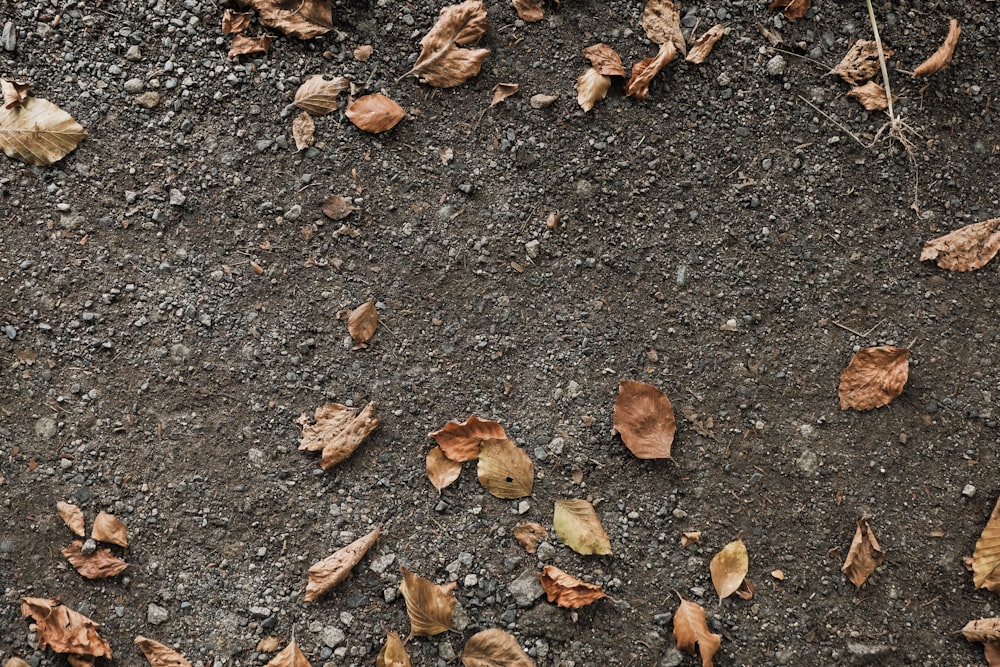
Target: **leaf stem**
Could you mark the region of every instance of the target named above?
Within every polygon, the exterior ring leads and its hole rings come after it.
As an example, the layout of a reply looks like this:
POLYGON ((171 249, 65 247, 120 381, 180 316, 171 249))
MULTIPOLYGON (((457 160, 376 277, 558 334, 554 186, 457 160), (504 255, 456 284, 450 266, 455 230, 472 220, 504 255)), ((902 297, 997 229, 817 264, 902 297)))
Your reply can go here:
POLYGON ((884 52, 877 25, 876 18, 873 7, 872 0, 866 0, 868 12, 877 48, 883 81, 888 103, 888 110, 891 124, 895 127, 898 121, 893 108, 892 95, 884 52))

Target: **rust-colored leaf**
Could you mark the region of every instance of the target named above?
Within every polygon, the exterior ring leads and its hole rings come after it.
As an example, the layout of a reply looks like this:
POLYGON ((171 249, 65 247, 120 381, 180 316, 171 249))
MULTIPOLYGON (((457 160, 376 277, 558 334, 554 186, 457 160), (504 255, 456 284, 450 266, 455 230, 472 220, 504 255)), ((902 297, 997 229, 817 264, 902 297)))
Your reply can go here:
POLYGON ((39 648, 43 649, 47 647, 58 653, 111 658, 112 652, 110 647, 97 631, 99 625, 90 619, 62 604, 58 598, 47 599, 43 598, 25 597, 22 601, 21 610, 22 616, 34 618, 37 628, 37 637, 39 648))
POLYGON ((253 16, 253 12, 239 12, 229 8, 223 11, 222 26, 222 30, 223 34, 231 34, 240 33, 250 26, 253 16))
POLYGON ((554 566, 548 565, 537 575, 549 602, 554 602, 557 606, 565 608, 580 608, 607 596, 599 585, 587 583, 554 566))
POLYGON ((691 47, 686 56, 685 60, 693 64, 699 64, 703 63, 712 50, 714 46, 722 37, 730 32, 729 28, 722 24, 716 24, 698 38, 691 47))
POLYGON ((81 509, 77 506, 59 500, 56 505, 59 516, 73 533, 81 537, 85 537, 85 523, 84 516, 81 509))
POLYGON ((781 10, 784 17, 791 20, 802 19, 811 7, 811 0, 773 0, 767 7, 772 10, 781 10))
POLYGON ((293 120, 292 127, 293 138, 295 142, 297 150, 301 151, 311 146, 315 143, 315 124, 308 112, 303 111, 293 120))
MULTIPOLYGON (((880 69, 877 43, 873 40, 857 40, 850 48, 839 64, 828 73, 841 77, 844 81, 853 86, 857 86, 877 75, 880 69)), ((894 52, 883 44, 883 52, 888 59, 894 52)))
POLYGON ((477 470, 480 483, 494 496, 506 499, 522 498, 531 494, 534 478, 534 466, 526 452, 518 447, 515 442, 505 438, 485 440, 481 444, 477 470))
POLYGON ((338 76, 327 79, 321 74, 317 74, 310 77, 300 85, 295 94, 293 104, 303 110, 316 115, 326 115, 336 110, 339 104, 338 99, 339 94, 350 89, 350 81, 344 77, 338 76))
POLYGON ((701 537, 702 533, 701 531, 691 531, 689 532, 683 532, 681 536, 681 543, 683 549, 690 545, 699 542, 701 537))
POLYGON ((438 585, 413 573, 402 566, 403 581, 400 585, 400 591, 404 598, 411 624, 410 636, 430 636, 451 630, 456 602, 453 592, 456 586, 456 581, 443 585, 438 585))
POLYGON ((510 82, 496 84, 492 90, 491 106, 495 106, 519 91, 519 84, 510 82))
POLYGON ((265 665, 265 667, 311 667, 310 663, 302 652, 293 638, 288 645, 265 665))
POLYGON ((353 212, 357 210, 357 207, 349 203, 341 194, 327 196, 322 205, 322 212, 329 218, 333 220, 338 221, 345 219, 353 212))
MULTIPOLYGON (((888 109, 888 98, 885 89, 879 84, 874 81, 869 81, 863 85, 852 88, 846 96, 856 99, 866 110, 873 111, 880 111, 888 109)), ((894 94, 893 101, 895 102, 897 98, 894 94)))
POLYGON ((705 611, 700 605, 681 598, 680 604, 674 615, 674 629, 673 633, 679 649, 685 651, 691 655, 696 655, 696 646, 702 662, 702 667, 713 667, 713 658, 721 643, 721 635, 712 633, 707 626, 705 611))
POLYGON ((913 76, 928 76, 945 68, 950 64, 961 33, 961 30, 956 19, 950 19, 949 29, 944 42, 931 56, 913 71, 913 76))
POLYGON ((583 54, 591 63, 593 68, 600 74, 604 76, 618 76, 625 77, 626 75, 620 56, 609 46, 603 43, 598 43, 583 49, 583 54))
POLYGON ((305 601, 310 602, 315 600, 345 579, 354 567, 363 557, 381 534, 381 530, 377 528, 366 535, 358 539, 324 559, 312 565, 308 570, 309 578, 305 594, 305 601))
POLYGON ((984 588, 993 592, 1000 593, 1000 499, 998 499, 985 526, 981 535, 976 543, 972 558, 973 581, 976 588, 984 588))
POLYGON ((83 577, 90 579, 102 579, 116 576, 125 570, 128 566, 126 562, 116 556, 107 548, 99 548, 89 555, 83 554, 83 541, 76 540, 62 550, 62 554, 83 577))
POLYGON ((434 26, 421 41, 421 52, 412 69, 403 76, 415 75, 431 86, 442 88, 460 85, 480 72, 483 60, 491 53, 488 49, 469 49, 461 47, 477 40, 487 31, 487 13, 481 0, 467 0, 461 3, 445 7, 440 12, 438 20, 434 26))
POLYGON ((402 641, 397 633, 391 631, 387 636, 386 641, 378 654, 376 661, 376 667, 411 667, 411 663, 402 641))
POLYGON ((128 547, 127 533, 126 528, 123 522, 112 515, 105 512, 100 512, 95 519, 92 527, 91 536, 94 540, 102 542, 109 543, 124 547, 128 547))
POLYGON ((530 554, 536 553, 538 543, 547 537, 547 530, 538 523, 528 522, 516 525, 513 531, 513 536, 522 547, 530 554))
POLYGON ((370 302, 366 302, 353 310, 349 314, 347 320, 348 331, 352 339, 358 344, 365 344, 372 338, 378 326, 378 316, 374 303, 370 302))
POLYGON ((535 664, 523 650, 515 637, 502 630, 493 628, 481 631, 473 635, 467 642, 463 650, 462 662, 465 667, 535 667, 535 664))
POLYGON ((28 93, 31 87, 28 82, 8 79, 4 78, 0 78, 0 91, 2 91, 5 109, 11 109, 20 108, 28 97, 28 93))
POLYGON ((612 553, 610 541, 592 504, 584 499, 556 500, 554 509, 553 529, 561 541, 576 552, 585 555, 608 555, 612 553))
POLYGON ((30 96, 9 107, 0 108, 0 148, 7 156, 32 165, 43 166, 55 163, 77 147, 87 134, 83 127, 67 113, 48 100, 30 96))
POLYGON ((519 18, 524 21, 530 23, 538 22, 544 18, 544 14, 541 4, 538 0, 512 0, 512 4, 519 18))
POLYGON ((374 416, 374 402, 370 402, 359 414, 356 409, 333 403, 324 404, 315 410, 314 423, 310 424, 307 414, 301 415, 297 421, 302 427, 302 435, 299 450, 315 451, 322 450, 321 466, 326 469, 347 458, 379 424, 379 419, 374 416))
POLYGON ((1000 218, 994 218, 965 226, 948 234, 926 242, 921 253, 921 261, 933 260, 941 268, 956 271, 969 271, 981 268, 993 258, 1000 249, 1000 218))
POLYGON ((137 636, 134 641, 147 659, 151 667, 191 667, 191 663, 178 653, 163 644, 148 638, 141 636, 137 636))
POLYGON ((440 446, 445 455, 454 461, 462 462, 476 459, 479 455, 481 443, 486 440, 497 439, 506 439, 506 433, 498 422, 490 420, 481 420, 473 415, 464 422, 449 422, 442 428, 429 434, 440 446))
POLYGON ((596 103, 605 97, 610 87, 611 81, 610 77, 602 75, 594 68, 589 68, 577 79, 577 100, 580 107, 586 112, 590 111, 596 103))
POLYGON ((853 409, 864 411, 884 406, 901 394, 908 378, 908 365, 909 349, 890 346, 862 348, 854 356, 848 366, 842 371, 839 390, 840 406, 842 410, 853 409))
POLYGON ((236 0, 238 5, 256 10, 259 22, 265 26, 274 28, 289 36, 303 40, 310 39, 326 33, 333 29, 332 4, 329 0, 236 0))
POLYGON ((742 540, 738 539, 728 544, 718 553, 714 556, 710 563, 710 569, 713 586, 721 600, 727 598, 739 589, 748 571, 748 553, 742 540))
POLYGON ((884 553, 871 530, 867 518, 863 517, 858 520, 855 534, 842 570, 848 578, 857 587, 863 585, 874 571, 884 562, 884 553))
POLYGON ((619 395, 615 402, 612 434, 621 434, 622 441, 637 458, 644 459, 670 458, 672 444, 676 431, 676 421, 670 400, 658 389, 652 385, 641 382, 622 380, 619 386, 619 395))
POLYGON ((626 96, 635 96, 639 100, 644 100, 648 94, 650 84, 653 78, 668 64, 675 59, 677 51, 672 42, 660 46, 658 53, 655 57, 647 58, 635 63, 632 70, 632 74, 626 85, 626 96))
POLYGON ((440 446, 436 446, 428 452, 426 459, 426 469, 428 477, 433 485, 439 492, 456 481, 460 475, 462 467, 462 463, 454 461, 446 456, 440 446))
POLYGON ((396 126, 405 116, 405 111, 395 101, 381 94, 370 94, 357 99, 348 107, 345 113, 350 122, 362 131, 372 133, 379 133, 387 131, 396 126))
POLYGON ((272 40, 271 36, 265 34, 257 37, 251 37, 239 34, 235 36, 230 46, 228 57, 232 58, 243 55, 260 54, 268 54, 270 51, 272 40))

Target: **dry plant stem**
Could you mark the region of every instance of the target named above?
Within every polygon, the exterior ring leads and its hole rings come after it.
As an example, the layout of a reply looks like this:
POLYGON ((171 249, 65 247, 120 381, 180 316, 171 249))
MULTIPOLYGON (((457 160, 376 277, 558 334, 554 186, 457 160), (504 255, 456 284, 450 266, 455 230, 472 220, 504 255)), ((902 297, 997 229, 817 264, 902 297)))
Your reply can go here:
POLYGON ((800 94, 798 97, 809 106, 829 120, 853 139, 861 146, 866 149, 870 148, 875 144, 866 144, 859 139, 856 135, 838 121, 803 97, 800 94))
POLYGON ((894 112, 892 99, 892 95, 885 58, 884 52, 877 25, 875 14, 871 0, 866 0, 866 3, 871 24, 878 51, 880 67, 888 103, 888 112, 893 129, 897 127, 898 120, 894 112))

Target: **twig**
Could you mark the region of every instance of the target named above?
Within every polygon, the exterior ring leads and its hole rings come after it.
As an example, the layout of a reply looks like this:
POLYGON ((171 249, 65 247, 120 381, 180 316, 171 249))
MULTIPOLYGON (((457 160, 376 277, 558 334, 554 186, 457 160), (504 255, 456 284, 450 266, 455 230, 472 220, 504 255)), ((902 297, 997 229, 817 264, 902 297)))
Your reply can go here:
POLYGON ((828 71, 832 69, 829 66, 814 59, 800 54, 775 47, 772 46, 771 49, 777 52, 811 62, 828 71))
POLYGON ((888 104, 888 112, 892 126, 895 128, 899 120, 894 113, 891 90, 882 42, 881 40, 873 7, 871 0, 866 0, 866 4, 876 43, 880 66, 881 71, 888 104))
POLYGON ((816 111, 821 114, 833 123, 840 129, 845 132, 860 145, 867 150, 872 147, 874 143, 866 145, 852 132, 825 112, 800 95, 798 97, 816 111))

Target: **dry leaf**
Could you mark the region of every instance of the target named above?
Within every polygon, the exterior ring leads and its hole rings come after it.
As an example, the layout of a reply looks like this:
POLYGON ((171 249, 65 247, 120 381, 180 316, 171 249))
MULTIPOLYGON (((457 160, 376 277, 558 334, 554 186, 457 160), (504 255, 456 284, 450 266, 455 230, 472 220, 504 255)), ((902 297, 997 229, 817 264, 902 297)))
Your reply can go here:
POLYGON ((591 502, 581 499, 555 501, 553 529, 562 542, 576 552, 585 555, 608 555, 612 553, 610 541, 591 502))
POLYGON ((741 539, 736 540, 730 543, 714 556, 710 563, 710 570, 713 585, 721 601, 738 590, 748 571, 748 554, 745 546, 741 539))
POLYGON ((712 50, 714 46, 722 37, 730 32, 730 29, 722 24, 716 24, 697 39, 689 50, 685 59, 688 63, 699 64, 703 63, 712 50))
POLYGON ((260 640, 254 649, 259 653, 269 653, 277 650, 281 640, 275 636, 269 636, 260 640))
POLYGON ((657 56, 639 61, 633 65, 632 74, 626 85, 626 96, 634 96, 639 100, 644 100, 648 94, 649 85, 655 76, 659 72, 676 57, 677 50, 671 42, 660 46, 657 56))
POLYGON ((785 18, 793 20, 803 18, 811 6, 811 0, 773 0, 767 7, 772 10, 780 9, 785 18))
POLYGON ((619 386, 619 395, 615 402, 612 434, 620 434, 623 442, 636 457, 643 459, 670 458, 672 444, 676 431, 676 423, 672 406, 670 400, 654 386, 641 382, 622 380, 619 386))
POLYGON ((439 634, 448 630, 453 630, 452 623, 456 601, 453 592, 456 586, 456 581, 443 585, 437 585, 417 575, 402 567, 403 581, 400 585, 400 591, 404 598, 411 624, 410 636, 429 636, 439 634))
POLYGON ((309 569, 309 579, 305 594, 305 601, 310 602, 316 600, 324 593, 343 581, 381 535, 381 530, 377 528, 366 535, 358 539, 324 559, 312 565, 309 569))
POLYGON ((85 129, 67 113, 54 104, 45 99, 27 96, 18 107, 0 109, 0 147, 7 156, 32 165, 41 166, 53 164, 77 147, 86 135, 85 129))
POLYGON ((739 587, 734 593, 734 594, 744 600, 748 600, 752 599, 755 593, 755 586, 750 579, 744 578, 739 587))
POLYGON ((779 581, 783 581, 785 578, 784 572, 780 569, 776 569, 771 571, 771 576, 779 581))
MULTIPOLYGON (((879 84, 873 81, 869 81, 863 85, 852 88, 847 94, 848 97, 855 98, 866 110, 873 111, 879 111, 888 109, 888 99, 885 89, 879 84)), ((894 94, 894 103, 898 98, 894 94)))
POLYGON ((84 656, 68 654, 65 657, 69 666, 72 667, 95 667, 95 661, 96 659, 90 656, 84 656))
POLYGON ((293 638, 286 648, 273 657, 264 667, 311 667, 309 662, 301 651, 293 638))
POLYGON ((238 12, 232 9, 228 8, 224 10, 222 21, 222 30, 223 34, 231 34, 240 33, 250 26, 253 16, 253 12, 238 12))
POLYGON ((869 577, 884 561, 884 554, 869 526, 867 518, 863 517, 857 521, 857 529, 844 564, 842 570, 856 587, 860 587, 869 577))
POLYGON ((349 314, 347 320, 348 331, 352 339, 358 344, 365 344, 371 339, 378 327, 378 316, 374 303, 370 302, 366 302, 353 310, 349 314))
POLYGON ((499 422, 488 420, 481 420, 474 416, 470 416, 464 423, 449 422, 442 428, 429 434, 440 446, 446 456, 454 461, 461 462, 476 459, 479 455, 481 443, 486 440, 499 439, 506 439, 506 434, 499 422))
POLYGON ((348 202, 343 196, 338 194, 329 196, 324 201, 322 207, 322 212, 329 218, 336 221, 343 220, 358 208, 348 202))
POLYGON ((284 34, 299 39, 310 39, 328 32, 333 29, 332 4, 329 0, 236 0, 239 5, 256 10, 259 22, 264 26, 276 28, 284 34))
POLYGON ((307 414, 301 415, 297 421, 302 427, 302 435, 299 450, 315 451, 322 450, 321 466, 326 469, 347 458, 379 424, 379 419, 374 416, 374 402, 370 402, 358 415, 356 409, 333 403, 325 404, 316 409, 314 417, 315 423, 310 424, 307 414))
POLYGON ((984 588, 993 592, 1000 593, 1000 499, 998 499, 985 526, 981 535, 977 541, 972 558, 972 569, 975 588, 984 588))
POLYGON ((713 657, 721 643, 721 636, 713 633, 708 628, 704 609, 700 605, 681 598, 680 604, 674 615, 674 635, 678 648, 687 652, 691 655, 695 655, 696 646, 702 662, 702 667, 713 667, 713 657))
POLYGON ((515 83, 497 83, 491 91, 492 93, 491 106, 495 106, 504 100, 518 92, 519 88, 519 84, 515 83))
POLYGON ((26 597, 22 599, 21 612, 24 617, 32 617, 37 625, 37 639, 40 650, 48 647, 58 653, 111 658, 112 652, 110 647, 97 631, 98 625, 90 619, 62 604, 58 598, 45 599, 41 598, 26 597))
POLYGON ((112 515, 105 512, 100 512, 95 519, 92 527, 91 536, 94 540, 102 542, 109 543, 124 547, 128 547, 127 533, 126 528, 123 522, 112 515))
POLYGON ((364 62, 369 60, 373 53, 373 47, 370 45, 360 45, 354 49, 353 54, 354 58, 359 61, 364 62))
POLYGON ((493 628, 481 631, 473 635, 467 642, 463 650, 462 662, 465 667, 535 667, 535 664, 523 650, 515 637, 502 630, 493 628))
POLYGON ((948 234, 929 241, 924 245, 920 257, 921 261, 933 260, 941 268, 957 271, 969 271, 979 269, 991 260, 1000 250, 1000 218, 995 218, 965 226, 948 234))
POLYGON ((394 632, 390 632, 387 636, 386 641, 378 654, 375 665, 378 667, 411 667, 411 663, 403 644, 398 634, 394 632))
POLYGON ((312 146, 315 142, 315 124, 308 112, 303 111, 293 120, 292 127, 292 132, 296 147, 300 151, 312 146))
POLYGON ((701 531, 694 531, 690 532, 686 532, 682 533, 681 538, 681 543, 683 549, 690 545, 696 543, 700 540, 702 533, 701 531))
POLYGON ((269 54, 272 40, 270 36, 265 34, 258 37, 250 37, 243 35, 236 35, 231 43, 228 55, 231 58, 243 55, 258 54, 269 54))
POLYGON ((151 667, 191 667, 191 663, 178 653, 163 644, 148 638, 141 636, 137 636, 134 641, 147 659, 151 667))
POLYGON ((539 524, 531 522, 517 524, 513 530, 513 536, 522 547, 530 554, 536 553, 538 543, 547 537, 547 532, 545 528, 539 524))
POLYGON ((59 500, 56 505, 58 513, 65 524, 73 533, 81 537, 85 537, 85 523, 84 516, 81 509, 77 506, 59 500))
POLYGON ((512 5, 520 19, 528 23, 538 22, 544 18, 544 13, 539 0, 512 0, 512 5))
POLYGON ((487 30, 487 13, 481 0, 467 0, 459 4, 447 6, 440 11, 438 21, 421 41, 421 52, 412 69, 402 76, 415 75, 428 84, 440 88, 457 86, 479 73, 483 61, 491 52, 487 49, 473 49, 459 48, 479 39, 487 30))
POLYGON ((583 581, 554 566, 548 565, 537 575, 545 592, 549 602, 553 602, 559 607, 576 609, 592 603, 599 599, 606 597, 606 595, 600 586, 583 581))
POLYGON ((618 76, 625 77, 626 75, 620 56, 609 46, 603 43, 599 43, 589 46, 583 50, 583 54, 591 63, 593 68, 600 74, 604 76, 618 76))
POLYGON ((962 632, 966 639, 971 642, 984 642, 985 657, 989 667, 1000 667, 1000 618, 988 618, 971 621, 963 627, 962 632))
POLYGON ((839 390, 840 404, 841 409, 868 410, 884 406, 901 394, 908 378, 908 364, 909 350, 890 346, 862 348, 854 356, 848 366, 842 371, 839 390))
POLYGON ((961 32, 956 19, 951 19, 948 32, 944 42, 935 52, 935 53, 920 65, 913 72, 913 76, 928 76, 945 68, 950 64, 961 32))
POLYGON ((648 38, 656 44, 661 45, 672 43, 676 50, 683 55, 686 54, 687 46, 681 28, 679 10, 672 0, 648 0, 644 8, 642 19, 643 28, 648 38))
POLYGON ((395 101, 381 94, 370 94, 359 98, 352 103, 345 112, 348 119, 360 130, 371 133, 379 133, 387 131, 396 126, 405 117, 405 111, 395 101))
POLYGON ((5 109, 13 109, 22 107, 24 102, 28 97, 28 93, 30 90, 30 84, 24 81, 11 80, 4 78, 0 80, 0 89, 2 92, 5 109))
POLYGON ((89 555, 85 555, 82 550, 84 542, 76 540, 66 547, 61 552, 74 568, 84 577, 90 579, 102 579, 116 576, 125 570, 128 566, 126 562, 116 556, 107 548, 98 549, 89 555))
POLYGON ((602 75, 594 68, 589 68, 578 78, 577 85, 577 90, 578 94, 577 99, 579 105, 585 113, 591 110, 596 102, 604 98, 610 88, 611 81, 610 77, 602 75))
MULTIPOLYGON (((850 48, 839 64, 828 74, 840 76, 844 81, 853 86, 857 86, 877 75, 880 69, 877 43, 873 40, 857 40, 850 48)), ((887 59, 892 55, 893 51, 883 45, 883 51, 887 59)))
POLYGON ((350 89, 350 83, 345 77, 339 76, 327 79, 320 73, 312 76, 302 83, 296 91, 293 104, 303 110, 318 115, 326 115, 338 109, 338 94, 350 89))
POLYGON ((477 473, 480 483, 493 495, 500 498, 511 499, 526 497, 531 494, 534 478, 533 464, 526 452, 518 447, 515 442, 507 439, 492 439, 481 442, 477 473))
POLYGON ((428 477, 433 485, 439 492, 456 481, 460 475, 462 467, 461 463, 449 459, 444 453, 440 446, 436 446, 428 452, 426 459, 426 469, 428 477))
POLYGON ((4 663, 4 667, 31 667, 30 663, 18 657, 11 657, 4 663))

